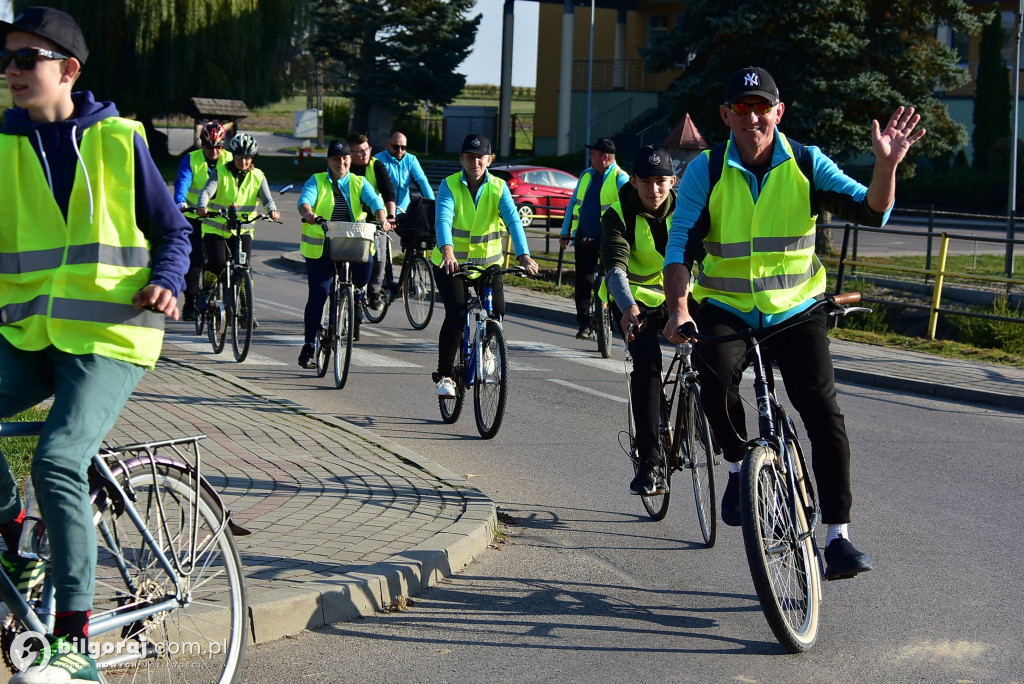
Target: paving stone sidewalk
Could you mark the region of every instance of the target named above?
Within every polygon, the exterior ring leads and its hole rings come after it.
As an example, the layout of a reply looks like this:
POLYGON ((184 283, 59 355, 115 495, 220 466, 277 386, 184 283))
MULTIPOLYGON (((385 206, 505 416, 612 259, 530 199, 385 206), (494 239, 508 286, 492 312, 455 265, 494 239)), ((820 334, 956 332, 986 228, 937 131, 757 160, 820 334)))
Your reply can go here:
POLYGON ((394 443, 351 424, 312 411, 227 375, 164 358, 144 377, 107 441, 114 445, 201 434, 202 472, 221 495, 235 522, 253 533, 236 538, 245 568, 254 640, 259 643, 306 629, 381 611, 401 596, 414 595, 464 566, 489 543, 497 518, 494 503, 464 479, 394 443))

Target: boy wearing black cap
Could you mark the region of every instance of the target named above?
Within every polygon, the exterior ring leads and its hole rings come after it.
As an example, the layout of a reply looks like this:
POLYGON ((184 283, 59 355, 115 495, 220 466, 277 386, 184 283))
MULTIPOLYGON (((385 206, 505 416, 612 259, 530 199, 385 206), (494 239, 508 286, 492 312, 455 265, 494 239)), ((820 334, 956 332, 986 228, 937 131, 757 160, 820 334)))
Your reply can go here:
MULTIPOLYGON (((11 22, 0 22, 0 61, 15 107, 6 111, 0 137, 0 157, 7 175, 0 185, 0 262, 12 265, 0 271, 0 418, 7 418, 50 397, 54 398, 32 461, 31 476, 50 541, 57 610, 52 638, 58 654, 45 666, 34 666, 10 679, 15 684, 61 681, 99 681, 94 661, 88 654, 88 623, 93 597, 97 546, 85 473, 89 462, 147 368, 154 366, 162 345, 164 316, 178 317, 176 303, 188 265, 190 227, 175 205, 150 155, 141 124, 121 118, 111 102, 96 102, 90 92, 71 92, 89 52, 75 19, 52 8, 28 7, 11 22)), ((23 516, 17 485, 5 459, 0 464, 0 533, 9 549, 17 549, 23 516)), ((2 567, 18 583, 38 583, 41 561, 27 561, 5 551, 2 567)))
MULTIPOLYGON (((884 129, 873 120, 871 136, 875 162, 873 176, 868 188, 849 177, 818 148, 794 142, 778 129, 785 110, 774 78, 763 68, 750 66, 736 71, 727 83, 719 115, 730 131, 729 141, 691 161, 683 178, 665 260, 665 286, 670 315, 664 334, 674 343, 683 342, 676 329, 694 320, 688 309, 693 261, 701 258, 700 274, 692 288, 693 298, 701 304, 697 322, 703 332, 721 337, 745 328, 761 329, 793 318, 811 306, 826 290, 826 273, 814 251, 817 212, 826 209, 845 220, 871 226, 885 225, 894 202, 896 169, 912 145, 924 136, 925 129, 914 130, 921 118, 912 108, 897 107, 884 129)), ((798 322, 774 335, 772 348, 789 397, 808 430, 823 522, 828 526, 825 549, 826 575, 831 579, 850 577, 872 569, 871 559, 848 540, 852 497, 850 477, 850 447, 843 416, 837 401, 826 326, 821 319, 798 322)), ((731 468, 722 503, 722 519, 727 525, 740 526, 739 470, 745 452, 744 413, 737 389, 740 377, 736 372, 747 353, 744 341, 698 345, 697 359, 710 426, 731 468)))
POLYGON ((600 295, 611 298, 612 320, 619 320, 633 363, 630 387, 636 430, 636 444, 639 462, 634 479, 630 482, 630 493, 653 496, 663 485, 656 476, 662 361, 659 332, 665 320, 662 269, 669 228, 676 203, 674 188, 676 181, 671 157, 665 148, 647 145, 638 150, 628 184, 620 189, 619 198, 602 217, 602 264, 607 273, 600 295), (641 324, 638 316, 642 310, 652 310, 641 324))
POLYGON ((582 175, 570 200, 563 224, 559 242, 563 250, 575 241, 575 301, 579 327, 576 339, 590 339, 593 335, 593 322, 591 318, 593 289, 601 255, 601 216, 618 198, 618 191, 628 182, 628 175, 616 163, 616 146, 610 138, 599 138, 592 145, 588 145, 590 166, 582 175))

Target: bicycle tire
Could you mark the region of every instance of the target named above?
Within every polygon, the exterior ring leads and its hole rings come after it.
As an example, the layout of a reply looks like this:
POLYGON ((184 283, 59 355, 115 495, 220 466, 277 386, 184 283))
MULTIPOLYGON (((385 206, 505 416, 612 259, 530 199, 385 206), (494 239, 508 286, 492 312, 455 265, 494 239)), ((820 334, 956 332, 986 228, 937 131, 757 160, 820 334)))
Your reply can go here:
MULTIPOLYGON (((668 419, 667 412, 663 406, 661 414, 658 442, 658 464, 655 472, 657 485, 656 493, 649 496, 641 495, 641 501, 650 518, 655 521, 663 520, 667 514, 671 497, 671 480, 672 468, 670 467, 671 439, 667 431, 668 419)), ((639 462, 634 462, 634 473, 639 472, 639 462)))
POLYGON ((474 409, 478 431, 483 439, 491 439, 496 435, 501 426, 507 402, 508 386, 508 356, 507 347, 502 328, 496 320, 487 320, 482 346, 481 358, 476 361, 483 366, 482 372, 476 373, 477 377, 474 381, 474 409), (488 364, 488 354, 493 355, 493 362, 488 364))
POLYGON ((243 362, 247 356, 251 345, 254 315, 253 286, 253 280, 251 271, 244 269, 239 269, 235 276, 233 287, 235 291, 232 301, 231 321, 232 343, 232 348, 235 360, 239 363, 243 362))
POLYGON ((466 364, 464 346, 464 339, 460 337, 458 352, 452 370, 456 393, 455 397, 438 397, 439 408, 443 422, 447 424, 454 424, 461 415, 465 394, 465 389, 464 381, 466 364))
POLYGON ((219 278, 213 292, 214 296, 209 303, 209 320, 207 326, 208 338, 214 354, 219 354, 224 350, 226 339, 226 305, 228 292, 226 284, 223 278, 219 278))
POLYGON ((687 386, 679 411, 685 411, 686 466, 690 471, 692 476, 698 520, 706 546, 710 548, 715 545, 717 537, 717 500, 714 465, 715 458, 710 430, 703 408, 699 387, 692 383, 687 386))
MULTIPOLYGON (((187 470, 159 463, 154 470, 147 462, 118 475, 122 487, 135 493, 135 507, 150 532, 173 563, 188 564, 192 530, 196 531, 196 558, 189 576, 179 572, 178 579, 188 604, 92 637, 100 648, 99 666, 107 682, 166 681, 203 681, 236 682, 239 678, 248 638, 248 613, 243 567, 230 528, 216 535, 223 514, 217 501, 200 489, 198 526, 193 527, 191 502, 195 501, 195 484, 187 470), (103 658, 105 642, 115 640, 112 658, 145 647, 155 658, 118 666, 103 658)), ((97 576, 92 619, 176 595, 171 578, 160 568, 151 550, 142 540, 140 531, 119 505, 104 505, 99 520, 97 576), (133 584, 128 586, 121 571, 126 571, 133 584)))
POLYGON ((345 387, 349 372, 353 344, 355 317, 354 310, 354 294, 351 284, 342 284, 339 289, 339 293, 337 301, 337 333, 333 340, 334 350, 334 376, 336 388, 341 389, 345 387))
POLYGON ((197 311, 194 322, 196 336, 202 336, 204 332, 206 323, 207 314, 197 311))
POLYGON ((596 335, 598 350, 603 358, 610 358, 613 344, 611 321, 611 310, 607 303, 595 295, 593 310, 593 324, 596 335))
POLYGON ((435 283, 432 266, 422 254, 414 254, 406 267, 408 268, 402 291, 407 317, 412 327, 416 330, 422 330, 428 325, 431 319, 435 303, 435 283))
POLYGON ((812 535, 799 539, 802 532, 797 504, 785 475, 776 466, 781 456, 774 448, 763 444, 757 444, 748 451, 744 459, 740 479, 740 495, 742 526, 745 550, 754 585, 766 620, 779 643, 790 653, 806 651, 814 645, 817 636, 821 595, 818 564, 812 535))
POLYGON ((323 378, 327 374, 331 351, 333 344, 331 340, 332 334, 332 329, 330 321, 331 313, 336 301, 336 285, 332 283, 328 297, 323 306, 321 320, 314 341, 314 358, 317 378, 323 378))
POLYGON ((376 309, 372 308, 369 304, 369 298, 364 296, 361 301, 360 306, 362 306, 364 316, 366 321, 372 324, 380 323, 385 317, 390 305, 389 286, 385 284, 380 294, 381 306, 376 309))

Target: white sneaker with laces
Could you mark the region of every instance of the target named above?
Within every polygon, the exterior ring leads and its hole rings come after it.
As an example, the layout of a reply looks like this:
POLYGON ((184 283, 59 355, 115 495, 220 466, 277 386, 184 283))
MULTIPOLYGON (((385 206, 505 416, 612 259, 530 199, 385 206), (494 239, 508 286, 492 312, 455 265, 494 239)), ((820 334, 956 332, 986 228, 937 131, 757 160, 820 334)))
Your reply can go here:
POLYGON ((436 395, 444 397, 456 397, 456 387, 452 378, 448 377, 442 377, 438 382, 436 386, 436 395))

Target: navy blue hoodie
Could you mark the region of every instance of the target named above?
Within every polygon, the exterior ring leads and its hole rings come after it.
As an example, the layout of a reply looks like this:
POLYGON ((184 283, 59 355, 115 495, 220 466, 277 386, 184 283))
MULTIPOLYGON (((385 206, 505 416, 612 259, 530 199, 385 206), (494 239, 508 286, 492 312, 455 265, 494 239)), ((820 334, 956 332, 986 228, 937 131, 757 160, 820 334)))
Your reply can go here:
MULTIPOLYGON (((188 237, 191 227, 175 205, 142 137, 136 134, 134 142, 135 152, 136 223, 151 244, 151 283, 170 290, 179 295, 184 285, 184 274, 188 268, 190 247, 188 237)), ((96 102, 90 91, 72 92, 75 111, 71 118, 56 122, 34 123, 25 108, 6 109, 1 134, 26 136, 38 154, 45 174, 50 178, 51 190, 66 219, 70 195, 76 172, 80 164, 72 138, 80 145, 83 131, 100 120, 119 115, 112 102, 96 102)))

